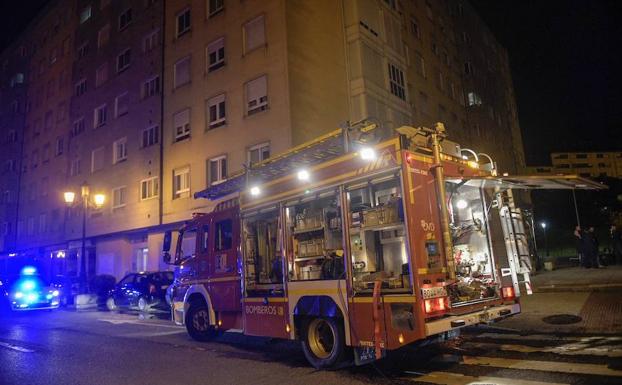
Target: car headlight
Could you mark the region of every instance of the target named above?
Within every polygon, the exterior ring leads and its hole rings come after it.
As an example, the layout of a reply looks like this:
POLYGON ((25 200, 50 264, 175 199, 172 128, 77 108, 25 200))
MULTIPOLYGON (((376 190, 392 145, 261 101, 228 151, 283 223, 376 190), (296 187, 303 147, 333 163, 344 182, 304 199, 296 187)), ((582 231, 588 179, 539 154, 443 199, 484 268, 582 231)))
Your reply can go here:
POLYGON ((59 296, 59 291, 57 290, 55 290, 51 292, 52 296, 57 297, 59 296))
POLYGON ((17 291, 14 295, 15 299, 19 299, 23 298, 23 293, 18 291, 18 293, 17 291))

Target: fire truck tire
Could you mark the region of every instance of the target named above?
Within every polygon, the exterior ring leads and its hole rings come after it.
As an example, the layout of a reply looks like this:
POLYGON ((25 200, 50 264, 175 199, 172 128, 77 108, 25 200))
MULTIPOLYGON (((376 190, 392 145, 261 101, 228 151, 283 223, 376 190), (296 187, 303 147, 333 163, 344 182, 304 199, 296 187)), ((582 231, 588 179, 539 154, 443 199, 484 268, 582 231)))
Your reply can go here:
POLYGON ((188 334, 195 340, 205 342, 210 340, 217 336, 217 332, 213 326, 209 322, 209 310, 206 304, 201 301, 195 301, 191 303, 185 319, 185 324, 188 334))
POLYGON ((309 363, 317 369, 328 369, 335 368, 344 358, 346 349, 344 329, 340 318, 319 318, 312 318, 303 324, 304 337, 302 339, 302 349, 309 363))

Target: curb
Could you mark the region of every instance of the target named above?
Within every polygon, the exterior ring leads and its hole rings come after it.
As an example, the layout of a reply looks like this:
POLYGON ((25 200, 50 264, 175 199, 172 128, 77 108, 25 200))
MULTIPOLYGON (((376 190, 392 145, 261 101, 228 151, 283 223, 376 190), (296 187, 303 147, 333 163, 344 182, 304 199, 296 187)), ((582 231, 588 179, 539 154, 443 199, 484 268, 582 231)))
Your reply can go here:
POLYGON ((622 291, 622 283, 616 283, 614 284, 601 284, 579 285, 572 285, 564 284, 558 285, 554 284, 536 287, 534 289, 534 293, 548 293, 571 292, 599 292, 622 291))

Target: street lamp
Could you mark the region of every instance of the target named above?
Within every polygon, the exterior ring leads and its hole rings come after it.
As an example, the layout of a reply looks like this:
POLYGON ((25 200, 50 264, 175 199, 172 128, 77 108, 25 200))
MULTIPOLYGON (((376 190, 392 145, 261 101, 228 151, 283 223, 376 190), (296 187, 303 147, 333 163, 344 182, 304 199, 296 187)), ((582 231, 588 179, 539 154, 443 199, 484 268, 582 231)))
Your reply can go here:
POLYGON ((85 245, 86 237, 86 221, 89 207, 101 208, 105 202, 105 195, 98 193, 93 195, 93 202, 91 203, 89 199, 90 195, 90 190, 89 185, 84 182, 81 187, 81 201, 76 203, 76 194, 72 191, 68 191, 64 192, 63 196, 65 203, 69 206, 82 203, 82 232, 81 247, 80 270, 80 287, 82 294, 87 291, 86 260, 86 249, 85 245))
POLYGON ((549 252, 547 236, 546 230, 547 226, 547 223, 545 222, 541 222, 540 224, 543 230, 544 239, 545 243, 545 248, 547 257, 549 256, 549 252))

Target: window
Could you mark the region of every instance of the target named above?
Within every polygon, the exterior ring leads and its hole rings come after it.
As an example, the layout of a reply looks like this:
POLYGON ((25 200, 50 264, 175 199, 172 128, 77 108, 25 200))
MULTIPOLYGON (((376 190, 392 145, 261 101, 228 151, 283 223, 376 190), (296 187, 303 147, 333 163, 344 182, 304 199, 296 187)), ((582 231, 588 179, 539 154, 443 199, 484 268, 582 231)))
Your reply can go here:
POLYGON ((72 159, 70 166, 70 176, 76 176, 80 174, 81 172, 81 163, 79 158, 74 158, 76 159, 72 159))
POLYGON ((112 189, 112 209, 118 209, 124 207, 126 204, 126 200, 127 190, 126 186, 121 186, 112 189))
POLYGON ((11 232, 11 223, 9 222, 3 222, 0 228, 0 235, 5 236, 9 235, 11 232))
POLYGON ((175 169, 173 172, 173 199, 188 197, 190 196, 190 185, 189 181, 190 175, 190 167, 184 167, 179 169, 175 169))
POLYGON ((128 49, 125 49, 122 53, 117 56, 117 73, 119 73, 125 70, 129 67, 131 59, 131 51, 128 47, 128 49))
POLYGON ((63 137, 59 137, 56 139, 55 152, 55 156, 58 156, 63 154, 64 152, 64 139, 63 137))
POLYGON ((415 38, 420 39, 421 39, 421 33, 418 21, 415 19, 411 19, 411 31, 415 38))
POLYGON ((185 109, 175 114, 173 118, 174 132, 174 141, 176 142, 190 137, 190 132, 191 128, 190 123, 190 109, 185 109))
POLYGON ((104 147, 99 147, 99 148, 92 150, 91 157, 91 173, 93 173, 102 169, 103 169, 104 165, 104 147))
POLYGON ((233 228, 231 219, 227 219, 215 223, 215 251, 222 251, 231 249, 233 242, 233 228))
POLYGON ((128 92, 124 92, 115 98, 115 117, 119 117, 126 114, 128 112, 129 96, 128 92))
POLYGON ((208 65, 207 72, 210 72, 222 67, 225 65, 225 55, 224 38, 221 38, 207 45, 207 61, 208 65))
POLYGON ((32 154, 32 167, 33 169, 38 167, 39 161, 39 152, 38 150, 34 150, 32 154))
POLYGON ((80 118, 73 122, 73 124, 71 133, 72 137, 74 137, 84 132, 85 128, 84 118, 80 118))
POLYGON ((214 158, 208 160, 208 180, 210 186, 216 184, 220 183, 226 180, 227 176, 227 159, 226 154, 218 157, 214 158))
POLYGON ((441 90, 441 91, 445 90, 445 82, 443 73, 439 70, 437 72, 437 88, 441 90))
POLYGON ((158 177, 154 177, 146 179, 140 181, 141 184, 140 191, 141 200, 145 200, 157 197, 159 194, 159 181, 158 177))
POLYGON ((245 54, 253 50, 266 44, 265 31, 265 23, 264 16, 262 15, 248 22, 244 26, 244 40, 245 54))
POLYGON ((390 63, 388 64, 389 76, 390 90, 392 94, 398 97, 403 100, 407 99, 406 98, 405 89, 405 85, 404 76, 402 70, 390 63))
POLYGON ((71 41, 70 37, 67 37, 63 40, 62 45, 62 55, 66 55, 69 54, 71 47, 71 41))
POLYGON ((208 99, 207 103, 208 121, 208 129, 215 128, 226 124, 225 94, 222 94, 215 97, 208 99))
POLYGON ((269 143, 263 143, 256 145, 249 148, 247 154, 248 162, 252 165, 261 162, 270 157, 270 147, 269 143))
POLYGON ((141 93, 143 99, 146 98, 153 96, 159 93, 160 91, 160 80, 159 76, 155 76, 155 77, 149 79, 144 82, 143 83, 141 93))
POLYGON ((174 87, 176 88, 186 84, 190 82, 190 63, 191 57, 189 56, 182 59, 175 63, 174 68, 174 87))
POLYGON ((102 48, 103 47, 109 42, 110 36, 110 26, 111 25, 107 24, 105 26, 101 28, 98 32, 97 45, 98 49, 102 48))
POLYGON ((95 86, 96 88, 101 86, 101 85, 107 81, 108 77, 108 64, 106 63, 96 69, 96 79, 95 86))
POLYGON ((127 137, 126 139, 125 137, 115 141, 113 144, 113 162, 114 164, 127 160, 127 137))
POLYGON ((177 17, 177 36, 178 38, 190 30, 191 26, 191 17, 190 8, 188 8, 178 14, 177 17))
POLYGON ((397 0, 384 0, 388 7, 394 10, 397 10, 397 0))
POLYGON ((87 7, 83 9, 80 13, 80 24, 82 24, 84 23, 91 18, 92 14, 91 6, 87 6, 87 7))
POLYGON ((7 134, 7 142, 9 143, 13 143, 17 141, 17 131, 15 130, 10 130, 7 134))
POLYGON ((94 113, 94 123, 93 127, 96 128, 103 126, 106 123, 107 119, 107 105, 105 104, 95 108, 94 113))
POLYGON ((50 53, 50 65, 54 64, 57 61, 58 57, 58 49, 57 47, 53 47, 50 53))
POLYGON ((49 162, 50 156, 50 143, 46 143, 43 147, 42 154, 42 162, 45 163, 49 162))
POLYGON ((53 128, 53 124, 54 120, 53 117, 53 113, 52 111, 48 111, 45 116, 44 121, 44 129, 47 133, 48 132, 53 128))
POLYGON ((83 95, 86 91, 87 90, 86 79, 83 78, 76 83, 75 88, 75 96, 79 96, 83 95))
POLYGON ((148 52, 152 50, 159 45, 159 29, 156 30, 148 34, 143 40, 143 52, 148 52))
POLYGON ((473 73, 473 69, 471 63, 469 62, 465 62, 464 65, 464 72, 467 76, 468 75, 473 73))
POLYGON ((6 172, 10 172, 15 171, 15 161, 14 159, 10 159, 5 161, 5 165, 4 170, 6 172))
POLYGON ((67 109, 66 107, 66 103, 63 101, 58 104, 57 107, 56 112, 57 110, 57 117, 56 121, 59 122, 65 121, 67 109))
POLYGON ((159 135, 159 126, 155 125, 147 128, 142 131, 141 142, 141 148, 143 148, 151 146, 158 143, 159 135))
POLYGON ((39 215, 39 226, 38 230, 40 234, 45 233, 46 231, 46 223, 47 215, 44 213, 43 213, 39 215))
MULTIPOLYGON (((88 54, 89 48, 88 42, 84 42, 83 44, 78 47, 78 57, 79 59, 84 57, 88 54)), ((41 74, 41 71, 40 72, 41 74)))
POLYGON ((480 106, 482 103, 482 101, 479 95, 474 92, 469 92, 467 96, 468 100, 468 106, 480 106))
POLYGON ((418 74, 424 78, 426 78, 425 61, 424 57, 418 52, 415 52, 415 69, 417 73, 418 74))
POLYGON ((224 10, 224 0, 208 0, 208 16, 211 17, 219 13, 224 10))
POLYGON ((125 29, 132 21, 132 10, 133 9, 129 8, 119 16, 119 29, 120 31, 125 29))
POLYGON ((267 77, 264 75, 245 84, 246 109, 247 115, 251 115, 264 110, 268 109, 267 84, 267 77))

